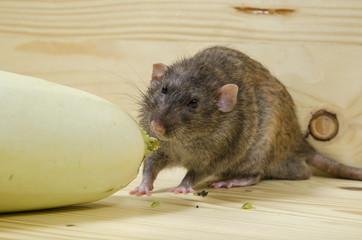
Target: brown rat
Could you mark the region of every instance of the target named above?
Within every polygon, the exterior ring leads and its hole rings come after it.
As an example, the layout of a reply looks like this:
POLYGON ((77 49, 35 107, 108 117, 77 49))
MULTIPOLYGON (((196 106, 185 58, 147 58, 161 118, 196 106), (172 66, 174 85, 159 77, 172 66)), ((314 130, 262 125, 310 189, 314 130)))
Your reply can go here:
POLYGON ((183 166, 188 170, 180 185, 169 190, 176 193, 184 193, 193 192, 193 186, 207 177, 216 175, 221 181, 210 182, 210 186, 216 188, 224 187, 247 186, 254 184, 263 179, 307 179, 312 175, 308 164, 339 177, 362 180, 362 169, 350 167, 328 159, 317 153, 302 135, 295 112, 293 100, 284 86, 259 63, 240 52, 229 48, 216 46, 204 50, 190 58, 179 61, 169 67, 163 64, 154 64, 151 83, 147 92, 143 97, 140 116, 140 125, 151 135, 160 139, 160 149, 147 157, 144 162, 143 177, 141 185, 129 193, 136 195, 150 195, 154 181, 161 170, 166 167, 183 166))

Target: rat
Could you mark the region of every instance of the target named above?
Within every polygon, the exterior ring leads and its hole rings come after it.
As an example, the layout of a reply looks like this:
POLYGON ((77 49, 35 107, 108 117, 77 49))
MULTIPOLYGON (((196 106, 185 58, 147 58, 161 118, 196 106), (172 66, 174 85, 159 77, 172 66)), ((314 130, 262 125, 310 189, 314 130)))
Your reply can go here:
POLYGON ((215 46, 200 51, 192 57, 179 60, 170 66, 160 63, 154 64, 150 86, 143 95, 139 117, 141 127, 152 136, 160 139, 160 148, 144 159, 143 178, 141 184, 129 193, 133 195, 150 195, 153 188, 153 184, 159 172, 166 167, 182 166, 188 171, 179 185, 168 191, 175 193, 192 193, 196 184, 211 176, 218 180, 207 183, 213 188, 247 186, 253 185, 264 179, 302 180, 310 178, 312 174, 309 165, 341 178, 362 180, 362 169, 348 166, 322 156, 307 141, 301 131, 296 114, 293 100, 283 84, 258 62, 239 51, 227 47, 215 46))

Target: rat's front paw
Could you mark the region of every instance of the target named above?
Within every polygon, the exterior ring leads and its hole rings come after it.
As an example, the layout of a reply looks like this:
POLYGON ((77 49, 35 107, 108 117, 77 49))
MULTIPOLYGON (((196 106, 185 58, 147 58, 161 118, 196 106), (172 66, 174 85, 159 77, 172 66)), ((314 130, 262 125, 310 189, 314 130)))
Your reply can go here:
POLYGON ((183 193, 181 194, 193 193, 194 191, 195 190, 191 187, 178 186, 178 187, 173 188, 169 189, 169 192, 174 192, 172 193, 178 194, 183 193))
POLYGON ((151 194, 152 188, 153 190, 153 185, 143 184, 141 184, 141 185, 137 187, 128 193, 131 195, 141 196, 144 195, 150 196, 151 194))

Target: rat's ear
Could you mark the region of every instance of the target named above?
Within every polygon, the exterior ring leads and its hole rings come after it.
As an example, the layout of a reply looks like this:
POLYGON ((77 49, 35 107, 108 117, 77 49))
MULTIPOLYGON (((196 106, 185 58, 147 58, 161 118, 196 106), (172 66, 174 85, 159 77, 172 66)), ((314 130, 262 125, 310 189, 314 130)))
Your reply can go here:
POLYGON ((168 71, 169 69, 167 65, 160 63, 155 63, 157 64, 153 64, 153 69, 151 82, 151 86, 155 86, 162 82, 162 80, 165 75, 168 71))
POLYGON ((233 109, 235 105, 237 100, 238 90, 238 86, 234 84, 226 84, 218 89, 218 98, 217 105, 219 110, 223 112, 229 112, 233 109))

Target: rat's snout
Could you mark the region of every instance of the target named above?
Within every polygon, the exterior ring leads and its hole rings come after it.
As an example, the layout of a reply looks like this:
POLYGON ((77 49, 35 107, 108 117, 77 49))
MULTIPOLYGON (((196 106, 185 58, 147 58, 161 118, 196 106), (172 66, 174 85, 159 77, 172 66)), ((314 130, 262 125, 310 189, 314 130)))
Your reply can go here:
POLYGON ((151 122, 151 126, 152 128, 155 132, 156 133, 162 134, 162 136, 165 132, 165 126, 157 121, 153 120, 151 122))

